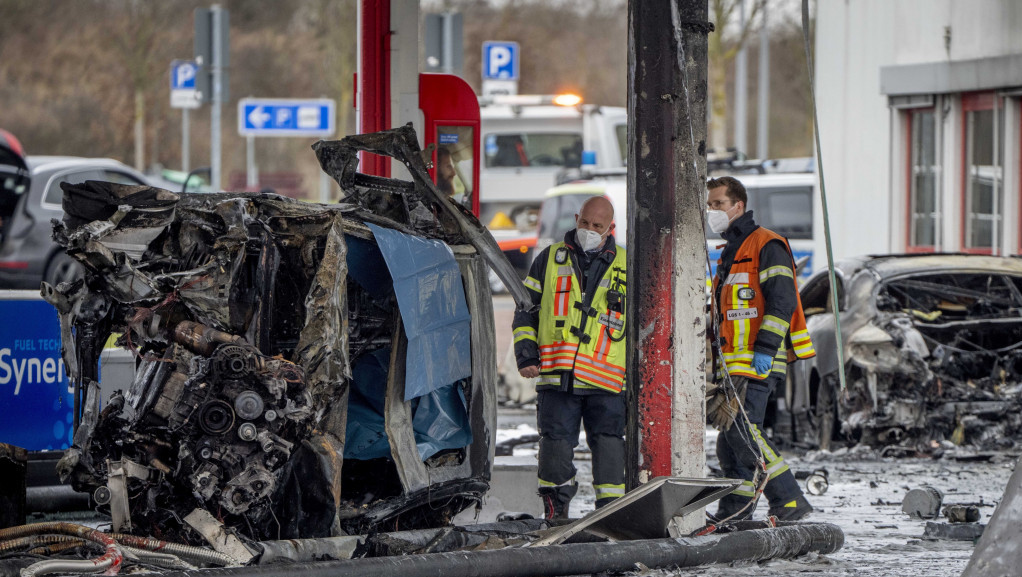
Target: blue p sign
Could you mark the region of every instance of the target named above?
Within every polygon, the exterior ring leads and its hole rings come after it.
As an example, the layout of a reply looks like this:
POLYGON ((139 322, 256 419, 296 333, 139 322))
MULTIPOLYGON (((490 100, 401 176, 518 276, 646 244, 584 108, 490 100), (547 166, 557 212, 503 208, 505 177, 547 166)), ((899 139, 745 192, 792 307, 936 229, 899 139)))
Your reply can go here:
POLYGON ((483 80, 519 80, 518 62, 519 45, 515 42, 484 42, 483 47, 483 80))
POLYGON ((174 61, 172 68, 172 89, 195 89, 195 83, 197 72, 197 67, 195 63, 191 61, 174 61))

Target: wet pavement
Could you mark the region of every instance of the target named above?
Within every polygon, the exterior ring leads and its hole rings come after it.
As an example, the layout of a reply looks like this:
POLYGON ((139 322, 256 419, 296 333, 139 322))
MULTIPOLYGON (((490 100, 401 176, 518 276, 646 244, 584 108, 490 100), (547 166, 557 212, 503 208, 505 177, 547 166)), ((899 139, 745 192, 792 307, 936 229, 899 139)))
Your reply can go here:
MULTIPOLYGON (((947 454, 941 459, 921 458, 881 458, 871 449, 860 448, 831 452, 812 452, 800 455, 784 453, 790 465, 800 477, 822 468, 827 471, 828 487, 823 495, 806 495, 816 510, 805 520, 837 524, 845 532, 845 546, 832 555, 811 555, 797 559, 694 568, 681 571, 652 571, 652 575, 735 575, 778 576, 798 574, 869 577, 918 575, 935 576, 958 576, 964 570, 975 544, 971 541, 936 540, 924 537, 927 520, 914 519, 902 512, 902 501, 909 490, 929 485, 943 493, 943 505, 974 505, 980 510, 980 523, 987 524, 1012 472, 1017 456, 1005 453, 977 455, 963 452, 957 455, 947 454)), ((575 452, 580 489, 570 508, 571 517, 576 518, 592 511, 595 503, 591 483, 590 457, 583 437, 575 452)), ((534 407, 501 408, 498 418, 498 441, 535 433, 534 407)), ((708 469, 717 465, 713 449, 718 433, 708 427, 705 446, 708 469)), ((520 445, 510 459, 523 464, 535 459, 535 445, 520 445)), ((763 501, 753 516, 764 520, 767 506, 763 501)), ((930 522, 946 523, 946 519, 940 517, 930 522)))
MULTIPOLYGON (((818 469, 827 469, 829 486, 824 495, 807 495, 816 510, 807 520, 837 524, 845 533, 845 546, 836 553, 824 556, 812 555, 789 561, 783 560, 689 569, 682 571, 652 571, 651 575, 721 575, 779 576, 795 574, 868 577, 919 575, 939 577, 961 575, 975 547, 972 541, 937 540, 924 537, 927 520, 914 519, 902 512, 901 503, 909 490, 929 485, 943 493, 943 504, 975 505, 980 511, 980 523, 987 524, 1012 472, 1018 455, 1009 453, 976 453, 948 451, 941 459, 923 458, 881 458, 878 452, 864 447, 830 452, 818 451, 802 454, 784 453, 792 469, 802 476, 818 469)), ((536 433, 534 405, 514 408, 502 407, 498 415, 498 441, 536 433)), ((593 510, 595 501, 591 483, 590 458, 583 438, 575 452, 580 489, 570 508, 571 517, 579 517, 593 510)), ((508 296, 496 296, 494 305, 498 360, 503 358, 510 341, 513 302, 508 296)), ((515 450, 514 457, 499 457, 522 464, 535 463, 535 445, 522 445, 515 450)), ((705 448, 708 467, 717 467, 714 449, 717 432, 708 427, 705 448)), ((767 504, 761 503, 753 518, 765 519, 767 504)), ((943 523, 947 520, 940 517, 929 521, 943 523)))

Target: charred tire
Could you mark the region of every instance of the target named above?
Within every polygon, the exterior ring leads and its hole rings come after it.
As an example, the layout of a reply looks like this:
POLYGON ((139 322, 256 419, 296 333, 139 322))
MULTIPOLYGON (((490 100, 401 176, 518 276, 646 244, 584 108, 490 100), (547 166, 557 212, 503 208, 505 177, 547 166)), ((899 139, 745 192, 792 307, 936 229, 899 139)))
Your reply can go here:
POLYGON ((71 257, 61 250, 53 254, 47 266, 44 275, 43 280, 55 287, 62 282, 70 282, 78 279, 84 277, 84 268, 78 261, 71 257))

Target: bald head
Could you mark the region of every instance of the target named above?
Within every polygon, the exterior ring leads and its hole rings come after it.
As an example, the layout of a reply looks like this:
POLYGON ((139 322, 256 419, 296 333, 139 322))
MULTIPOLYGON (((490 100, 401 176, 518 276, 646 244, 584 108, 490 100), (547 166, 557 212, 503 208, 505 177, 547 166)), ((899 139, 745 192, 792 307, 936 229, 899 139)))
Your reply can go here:
POLYGON ((580 213, 576 214, 576 224, 578 228, 591 230, 603 236, 614 229, 614 210, 610 201, 604 196, 599 195, 588 198, 581 206, 580 213))

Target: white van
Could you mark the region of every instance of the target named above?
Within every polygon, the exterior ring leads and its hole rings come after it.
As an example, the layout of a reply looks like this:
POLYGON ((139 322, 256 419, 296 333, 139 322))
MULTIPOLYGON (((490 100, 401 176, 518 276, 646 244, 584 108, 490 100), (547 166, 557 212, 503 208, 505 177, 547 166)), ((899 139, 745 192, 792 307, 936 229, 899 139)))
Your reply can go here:
MULTIPOLYGON (((772 173, 768 174, 734 175, 746 187, 749 197, 748 208, 753 211, 757 223, 788 238, 796 262, 808 258, 799 273, 799 281, 807 279, 812 272, 814 263, 813 244, 813 204, 815 196, 816 176, 812 173, 772 173)), ((586 198, 599 194, 606 196, 614 205, 617 228, 615 234, 618 244, 625 245, 627 237, 627 220, 626 216, 627 194, 626 177, 616 176, 574 182, 554 187, 548 191, 541 210, 536 252, 563 239, 564 233, 576 226, 574 218, 586 198)), ((720 236, 707 231, 707 242, 713 274, 721 251, 718 247, 724 243, 720 236)))
POLYGON ((558 176, 564 169, 577 168, 584 164, 597 169, 620 169, 625 165, 627 112, 624 108, 583 104, 568 106, 550 104, 554 97, 521 95, 481 99, 481 138, 482 154, 480 170, 480 221, 494 232, 501 227, 512 228, 530 236, 534 234, 537 215, 547 190, 556 184, 558 176))

